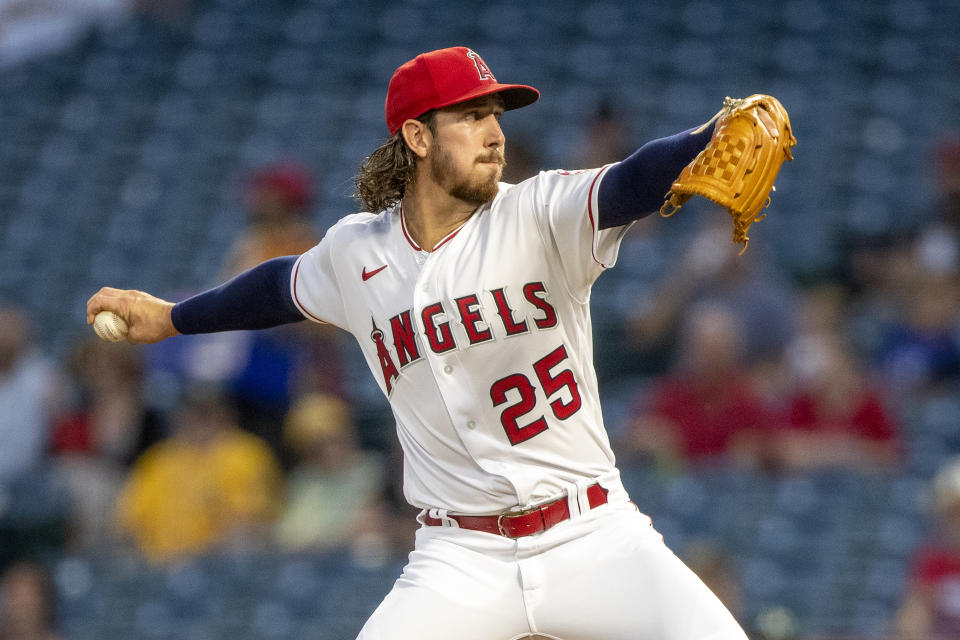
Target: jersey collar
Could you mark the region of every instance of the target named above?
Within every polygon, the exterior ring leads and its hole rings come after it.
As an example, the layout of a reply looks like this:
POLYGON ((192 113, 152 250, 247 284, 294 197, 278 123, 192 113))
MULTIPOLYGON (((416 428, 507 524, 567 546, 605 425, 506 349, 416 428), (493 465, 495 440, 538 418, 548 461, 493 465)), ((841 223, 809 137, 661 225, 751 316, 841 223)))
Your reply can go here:
POLYGON ((462 224, 451 232, 437 243, 432 250, 428 250, 421 247, 413 240, 406 227, 405 218, 403 211, 402 202, 397 205, 403 234, 410 246, 416 251, 432 252, 437 250, 443 245, 448 242, 462 230, 464 225, 477 214, 476 212, 462 224))

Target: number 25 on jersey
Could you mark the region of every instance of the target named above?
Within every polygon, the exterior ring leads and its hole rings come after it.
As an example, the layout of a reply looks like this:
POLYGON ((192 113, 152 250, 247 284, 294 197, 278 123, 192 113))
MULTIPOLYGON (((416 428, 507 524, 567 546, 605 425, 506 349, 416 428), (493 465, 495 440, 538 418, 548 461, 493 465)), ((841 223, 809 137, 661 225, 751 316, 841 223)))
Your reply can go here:
MULTIPOLYGON (((519 397, 517 401, 505 407, 501 414, 501 423, 512 445, 516 445, 529 439, 548 429, 546 418, 542 415, 521 426, 520 421, 527 414, 533 411, 536 405, 536 387, 525 373, 514 373, 498 380, 491 385, 490 394, 494 408, 511 402, 510 396, 519 397)), ((558 396, 549 403, 555 417, 564 421, 579 410, 582 403, 577 384, 572 371, 568 367, 551 374, 568 356, 566 349, 562 344, 546 356, 533 363, 533 369, 542 389, 548 400, 553 396, 558 396), (567 394, 556 395, 566 388, 567 394)))

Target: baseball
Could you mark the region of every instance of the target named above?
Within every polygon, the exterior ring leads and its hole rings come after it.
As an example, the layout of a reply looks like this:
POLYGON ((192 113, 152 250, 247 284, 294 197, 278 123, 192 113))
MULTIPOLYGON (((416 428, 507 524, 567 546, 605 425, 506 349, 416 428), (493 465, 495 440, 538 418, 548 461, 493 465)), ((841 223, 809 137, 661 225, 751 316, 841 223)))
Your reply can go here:
POLYGON ((126 338, 128 331, 128 327, 126 322, 121 317, 110 311, 101 311, 95 317, 93 325, 94 331, 101 339, 112 342, 118 342, 122 341, 126 338))

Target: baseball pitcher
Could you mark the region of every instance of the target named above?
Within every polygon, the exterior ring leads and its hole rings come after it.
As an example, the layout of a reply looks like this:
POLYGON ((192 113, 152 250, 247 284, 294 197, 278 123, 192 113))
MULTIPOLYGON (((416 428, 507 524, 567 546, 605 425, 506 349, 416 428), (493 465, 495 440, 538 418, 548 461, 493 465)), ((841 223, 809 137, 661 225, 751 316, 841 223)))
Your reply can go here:
MULTIPOLYGON (((506 144, 499 122, 505 111, 531 105, 540 95, 532 86, 500 83, 478 54, 463 46, 421 54, 398 68, 388 86, 385 109, 390 138, 366 159, 355 182, 365 212, 344 217, 307 253, 268 261, 216 288, 175 304, 138 291, 103 288, 87 302, 88 323, 102 310, 113 311, 128 323, 130 342, 154 342, 174 335, 267 327, 306 319, 335 325, 353 333, 393 412, 404 455, 404 490, 407 501, 421 509, 415 547, 401 576, 360 633, 361 640, 509 640, 532 636, 565 640, 743 640, 744 632, 708 588, 678 560, 623 489, 602 419, 594 366, 589 305, 592 282, 615 263, 622 238, 636 219, 662 208, 665 193, 689 195, 674 180, 714 143, 714 133, 737 115, 729 108, 705 126, 650 142, 622 162, 591 170, 547 171, 515 185, 499 183, 506 144)), ((750 117, 762 143, 789 147, 789 126, 761 104, 750 117)))

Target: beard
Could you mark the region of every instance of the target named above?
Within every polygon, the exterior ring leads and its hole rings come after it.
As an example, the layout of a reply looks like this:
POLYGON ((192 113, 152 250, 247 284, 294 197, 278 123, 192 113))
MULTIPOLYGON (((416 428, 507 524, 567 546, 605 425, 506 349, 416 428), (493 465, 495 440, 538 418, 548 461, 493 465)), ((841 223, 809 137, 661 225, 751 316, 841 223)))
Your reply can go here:
POLYGON ((435 148, 435 152, 431 157, 431 171, 436 181, 447 190, 451 196, 476 206, 479 206, 492 200, 498 192, 498 185, 503 169, 507 165, 502 151, 492 151, 476 159, 475 162, 497 162, 497 170, 491 177, 487 178, 455 175, 454 165, 451 156, 445 147, 438 140, 435 148))

